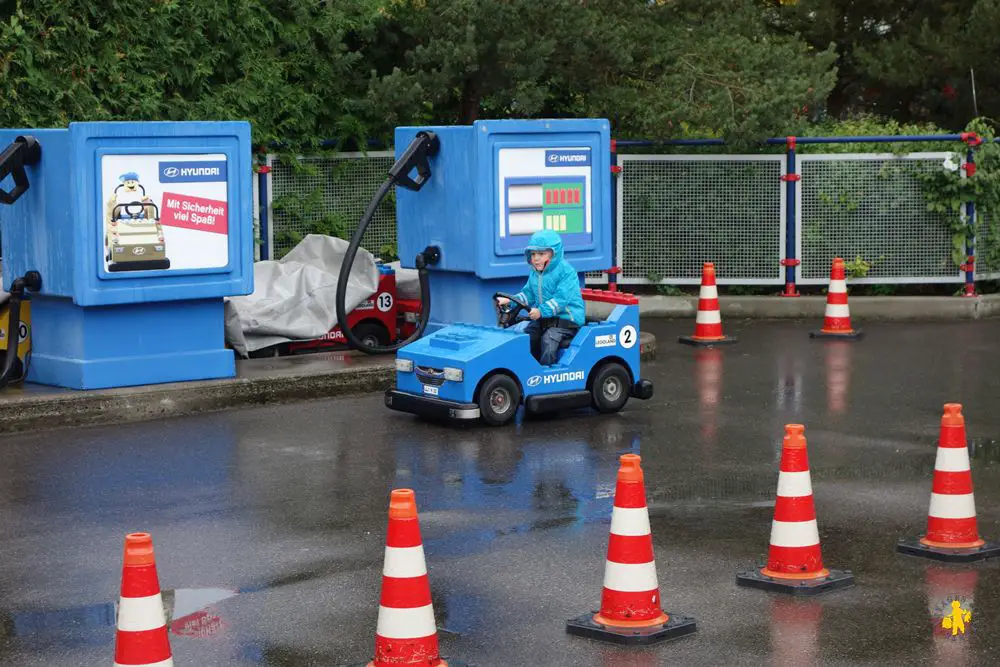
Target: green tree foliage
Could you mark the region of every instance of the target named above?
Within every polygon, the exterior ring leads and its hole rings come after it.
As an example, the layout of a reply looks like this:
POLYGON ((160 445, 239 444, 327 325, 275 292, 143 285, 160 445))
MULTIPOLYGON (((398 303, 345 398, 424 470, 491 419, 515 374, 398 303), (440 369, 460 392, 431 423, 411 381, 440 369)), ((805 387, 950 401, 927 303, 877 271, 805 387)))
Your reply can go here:
POLYGON ((1000 37, 994 27, 1000 24, 1000 0, 945 0, 937 3, 920 0, 800 0, 796 4, 773 10, 769 20, 775 31, 801 36, 816 48, 834 41, 838 46, 838 80, 828 99, 827 111, 835 118, 862 111, 892 117, 902 122, 932 122, 958 132, 976 115, 995 115, 1000 102, 1000 73, 993 65, 1000 53, 1000 37), (973 97, 971 70, 975 69, 976 101, 973 97))
POLYGON ((390 5, 383 31, 399 36, 401 55, 378 60, 392 65, 391 71, 374 74, 369 98, 374 107, 385 104, 395 122, 469 122, 481 117, 608 116, 621 135, 672 137, 692 133, 736 137, 776 133, 825 97, 835 84, 834 49, 817 50, 796 36, 771 34, 766 23, 768 9, 751 0, 679 0, 652 2, 629 0, 510 0, 506 2, 480 2, 476 0, 395 0, 390 5))
POLYGON ((780 132, 820 103, 835 85, 834 52, 829 46, 815 47, 793 34, 778 34, 768 25, 773 8, 753 0, 358 0, 350 3, 307 0, 110 0, 100 3, 77 0, 9 0, 0 4, 0 119, 2 126, 64 126, 71 121, 127 119, 131 120, 250 119, 256 143, 286 142, 297 150, 307 150, 323 139, 358 140, 390 137, 394 126, 406 123, 466 123, 478 118, 590 116, 610 117, 618 135, 647 136, 724 135, 731 138, 780 132))
POLYGON ((260 144, 289 139, 304 145, 326 138, 365 136, 358 93, 366 84, 361 65, 365 56, 356 45, 364 43, 378 15, 376 2, 310 2, 302 0, 105 0, 18 0, 0 4, 0 126, 65 126, 69 121, 120 120, 250 119, 255 141, 260 144))

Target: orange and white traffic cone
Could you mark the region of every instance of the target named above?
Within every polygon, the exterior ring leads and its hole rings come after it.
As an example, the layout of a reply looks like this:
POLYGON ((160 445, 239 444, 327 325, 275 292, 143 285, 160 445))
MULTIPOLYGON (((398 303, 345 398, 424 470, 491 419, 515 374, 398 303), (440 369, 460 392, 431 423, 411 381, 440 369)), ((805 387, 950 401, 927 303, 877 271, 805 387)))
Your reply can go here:
POLYGON ((810 337, 819 338, 831 338, 857 340, 863 336, 863 331, 852 329, 846 282, 846 270, 843 260, 838 257, 834 259, 831 271, 824 318, 824 326, 818 331, 810 332, 810 337))
POLYGON ((567 633, 623 644, 650 644, 696 632, 696 621, 692 618, 664 612, 662 608, 644 487, 644 477, 639 456, 635 454, 621 455, 612 515, 600 610, 567 620, 567 633))
POLYGON ((720 309, 715 274, 715 268, 713 263, 704 263, 694 335, 679 337, 679 342, 698 346, 729 344, 737 342, 736 337, 728 337, 723 334, 720 309))
POLYGON ((422 667, 466 667, 464 663, 442 658, 439 654, 437 631, 418 517, 414 491, 410 489, 398 489, 391 492, 380 602, 377 621, 374 659, 366 663, 360 663, 355 667, 397 667, 403 665, 418 665, 422 667))
POLYGON ((970 562, 1000 556, 1000 544, 982 539, 978 533, 978 529, 965 425, 961 403, 945 404, 941 423, 928 516, 926 534, 919 538, 904 538, 897 543, 897 551, 905 554, 952 562, 970 562))
POLYGON ((804 425, 790 424, 785 427, 774 514, 771 530, 768 559, 765 566, 742 572, 737 575, 737 584, 777 592, 799 595, 809 595, 853 585, 855 579, 849 570, 830 570, 823 563, 814 502, 812 492, 804 425))
POLYGON ((168 632, 153 548, 152 539, 149 533, 133 533, 125 536, 124 558, 114 655, 114 667, 138 666, 173 667, 172 654, 168 639, 168 632))

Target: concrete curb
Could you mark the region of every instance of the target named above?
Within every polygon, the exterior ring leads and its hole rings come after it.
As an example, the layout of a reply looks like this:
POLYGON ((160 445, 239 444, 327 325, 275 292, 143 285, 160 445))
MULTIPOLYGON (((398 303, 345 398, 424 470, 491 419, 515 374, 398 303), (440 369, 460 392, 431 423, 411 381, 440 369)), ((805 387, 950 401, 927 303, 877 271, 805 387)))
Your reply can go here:
MULTIPOLYGON (((849 303, 852 319, 864 320, 901 321, 923 320, 930 321, 972 319, 1000 316, 1000 293, 973 297, 923 297, 919 296, 849 297, 849 303)), ((824 296, 808 296, 789 298, 774 296, 719 296, 720 308, 723 317, 771 319, 823 319, 826 300, 824 296)), ((639 295, 641 317, 694 318, 697 311, 698 296, 687 296, 639 295)))
MULTIPOLYGON (((0 395, 0 433, 12 433, 73 427, 132 423, 165 418, 216 412, 229 409, 287 403, 382 391, 395 385, 394 355, 371 357, 351 351, 266 359, 238 360, 237 378, 87 391, 77 391, 31 385, 22 388, 10 387, 0 395)), ((640 349, 643 360, 655 358, 656 340, 652 334, 643 331, 640 335, 640 349)))
POLYGON ((381 365, 360 369, 337 369, 329 372, 179 383, 108 390, 47 394, 43 390, 0 402, 0 433, 4 433, 105 424, 118 424, 218 411, 231 408, 306 400, 382 390, 394 380, 394 367, 390 360, 381 365))

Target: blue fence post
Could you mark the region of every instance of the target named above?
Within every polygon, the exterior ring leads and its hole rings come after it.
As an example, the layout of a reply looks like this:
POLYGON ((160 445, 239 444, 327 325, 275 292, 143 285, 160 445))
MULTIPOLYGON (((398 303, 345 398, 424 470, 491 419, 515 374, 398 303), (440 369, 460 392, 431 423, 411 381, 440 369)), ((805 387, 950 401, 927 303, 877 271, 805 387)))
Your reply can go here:
POLYGON ((785 290, 780 296, 787 297, 797 297, 801 295, 796 288, 796 267, 800 264, 800 260, 796 257, 797 222, 796 217, 796 185, 800 175, 795 173, 796 165, 796 136, 787 136, 786 141, 786 174, 780 178, 786 183, 786 237, 785 258, 780 261, 781 265, 785 267, 786 278, 785 290))
POLYGON ((268 175, 270 172, 270 167, 266 165, 262 165, 259 169, 258 174, 258 184, 259 212, 261 244, 260 260, 267 260, 271 259, 270 255, 271 251, 269 237, 268 201, 269 197, 268 188, 268 175))
MULTIPOLYGON (((960 267, 965 271, 965 288, 962 297, 977 297, 975 289, 975 261, 976 213, 974 201, 967 201, 966 206, 966 221, 971 225, 972 233, 967 235, 966 246, 967 262, 960 267)), ((966 177, 970 178, 974 176, 976 171, 975 156, 975 148, 981 141, 975 133, 963 133, 962 138, 968 145, 967 152, 966 177)))

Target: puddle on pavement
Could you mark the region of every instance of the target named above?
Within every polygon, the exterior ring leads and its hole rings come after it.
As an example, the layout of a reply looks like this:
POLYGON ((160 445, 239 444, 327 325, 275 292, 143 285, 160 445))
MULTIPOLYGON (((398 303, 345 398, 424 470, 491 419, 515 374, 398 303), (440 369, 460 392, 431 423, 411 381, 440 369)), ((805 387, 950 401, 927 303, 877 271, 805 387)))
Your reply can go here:
MULTIPOLYGON (((64 648, 100 645, 113 642, 118 602, 114 601, 59 609, 32 609, 0 611, 0 636, 18 638, 26 644, 37 646, 57 643, 64 648)), ((219 633, 226 625, 215 605, 244 592, 226 588, 197 588, 193 589, 165 589, 161 593, 168 630, 171 635, 199 638, 207 638, 219 633)))
POLYGON ((989 438, 971 438, 969 445, 969 451, 970 459, 980 464, 991 465, 1000 464, 1000 440, 989 438))

